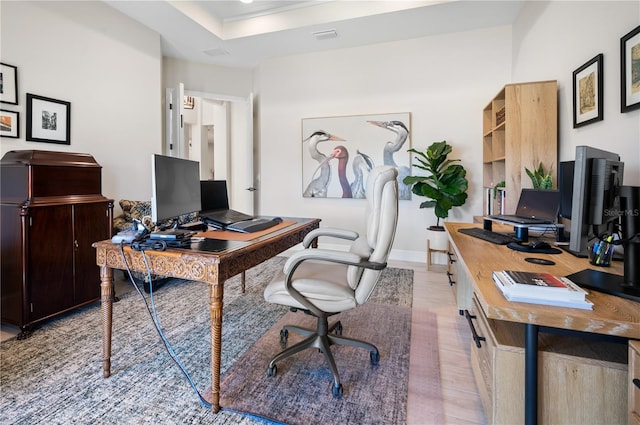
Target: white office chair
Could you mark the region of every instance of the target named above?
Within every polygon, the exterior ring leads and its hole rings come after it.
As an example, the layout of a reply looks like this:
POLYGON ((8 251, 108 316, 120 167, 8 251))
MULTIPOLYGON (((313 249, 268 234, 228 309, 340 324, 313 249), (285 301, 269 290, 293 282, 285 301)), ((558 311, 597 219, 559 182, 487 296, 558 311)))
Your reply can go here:
POLYGON ((320 228, 309 233, 303 242, 304 250, 297 252, 288 259, 282 272, 265 288, 264 297, 267 302, 289 306, 294 311, 301 309, 317 318, 317 329, 313 330, 292 326, 285 326, 281 332, 281 344, 285 347, 289 331, 293 331, 307 338, 274 356, 269 364, 267 372, 269 376, 275 376, 277 372, 276 362, 310 347, 318 348, 324 355, 333 375, 334 381, 332 392, 335 397, 342 397, 343 390, 339 375, 330 347, 335 344, 354 346, 370 350, 370 360, 373 365, 379 363, 379 352, 375 345, 342 336, 342 324, 338 321, 329 327, 328 317, 364 304, 372 293, 384 268, 395 236, 398 213, 397 169, 389 166, 373 168, 368 177, 366 187, 367 206, 365 220, 367 233, 361 236, 354 231, 328 228, 320 228), (325 236, 353 240, 349 252, 309 248, 316 238, 325 236))

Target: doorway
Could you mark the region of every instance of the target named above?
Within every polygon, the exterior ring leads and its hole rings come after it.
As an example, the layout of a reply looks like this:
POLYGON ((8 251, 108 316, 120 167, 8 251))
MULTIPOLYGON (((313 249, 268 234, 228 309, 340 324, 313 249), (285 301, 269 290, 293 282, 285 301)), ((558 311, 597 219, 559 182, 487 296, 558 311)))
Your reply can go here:
POLYGON ((186 90, 181 83, 177 89, 167 89, 167 99, 182 99, 174 109, 169 101, 166 116, 167 123, 173 125, 173 133, 167 126, 167 142, 165 146, 168 155, 178 156, 200 162, 201 179, 227 180, 230 207, 254 216, 255 195, 253 153, 253 96, 239 98, 186 90))

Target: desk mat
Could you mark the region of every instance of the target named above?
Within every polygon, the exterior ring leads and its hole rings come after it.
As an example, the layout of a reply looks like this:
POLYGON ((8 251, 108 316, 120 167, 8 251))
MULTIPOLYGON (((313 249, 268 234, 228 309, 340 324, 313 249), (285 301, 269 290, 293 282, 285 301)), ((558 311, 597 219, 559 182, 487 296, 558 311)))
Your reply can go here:
POLYGON ((245 233, 223 230, 217 230, 202 232, 198 232, 196 236, 214 239, 236 241, 249 241, 289 226, 295 224, 295 221, 284 221, 270 228, 261 231, 250 233, 245 233))

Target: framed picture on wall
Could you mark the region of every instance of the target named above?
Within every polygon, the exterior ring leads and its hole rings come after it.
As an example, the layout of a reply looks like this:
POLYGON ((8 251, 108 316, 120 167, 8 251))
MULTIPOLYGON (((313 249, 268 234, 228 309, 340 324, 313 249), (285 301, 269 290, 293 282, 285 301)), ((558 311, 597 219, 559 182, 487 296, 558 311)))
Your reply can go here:
POLYGON ((621 38, 620 46, 621 50, 621 112, 623 113, 640 108, 640 25, 621 38))
POLYGON ((0 63, 0 102, 4 103, 17 105, 18 103, 17 67, 3 63, 0 63))
POLYGON ((573 128, 580 127, 594 122, 603 120, 603 54, 599 54, 573 72, 573 128))
POLYGON ((0 110, 0 137, 15 138, 19 138, 19 113, 14 111, 0 110))
POLYGON ((63 101, 35 95, 27 93, 27 117, 26 140, 31 141, 62 144, 70 145, 70 102, 63 101))
POLYGON ((303 198, 349 198, 353 199, 364 198, 364 185, 370 169, 380 165, 393 165, 398 169, 399 199, 411 200, 411 187, 401 182, 404 176, 410 175, 411 158, 408 150, 411 146, 410 134, 411 124, 411 114, 407 112, 370 115, 339 116, 302 119, 302 182, 303 198))

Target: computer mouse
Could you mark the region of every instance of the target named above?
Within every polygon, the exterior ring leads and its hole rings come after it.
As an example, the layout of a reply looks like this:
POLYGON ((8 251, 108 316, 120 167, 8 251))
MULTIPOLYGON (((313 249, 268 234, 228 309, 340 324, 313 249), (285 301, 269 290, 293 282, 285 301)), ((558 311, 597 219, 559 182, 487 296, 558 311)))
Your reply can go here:
POLYGON ((537 242, 532 242, 529 244, 529 248, 534 249, 549 249, 551 248, 549 244, 549 243, 541 241, 535 241, 537 242))
POLYGON ((276 217, 272 219, 273 222, 280 223, 283 221, 282 218, 278 217, 276 217))

